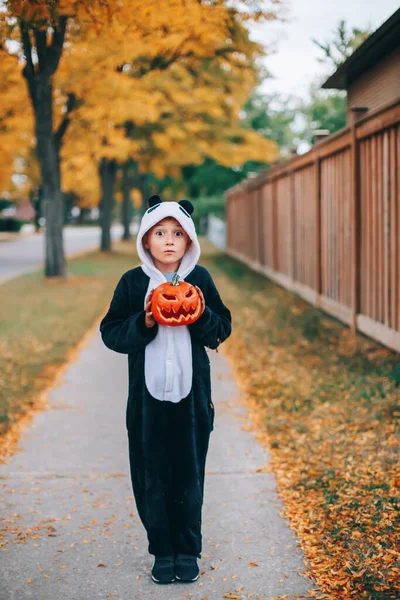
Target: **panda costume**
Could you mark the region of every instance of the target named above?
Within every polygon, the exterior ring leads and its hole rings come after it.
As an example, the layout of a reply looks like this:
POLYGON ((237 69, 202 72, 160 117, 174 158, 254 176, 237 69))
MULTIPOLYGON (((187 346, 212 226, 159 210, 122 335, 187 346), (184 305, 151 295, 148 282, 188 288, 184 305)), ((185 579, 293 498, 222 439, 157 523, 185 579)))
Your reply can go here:
POLYGON ((164 202, 156 195, 149 199, 149 207, 142 219, 136 243, 141 265, 126 272, 117 284, 108 312, 101 321, 100 330, 103 342, 111 350, 128 355, 129 388, 126 413, 131 479, 138 512, 147 533, 149 553, 155 556, 168 556, 180 553, 201 558, 202 545, 201 524, 206 456, 208 451, 209 437, 214 425, 214 407, 211 395, 210 362, 205 347, 215 349, 231 335, 231 313, 223 303, 211 276, 207 269, 197 264, 200 254, 200 247, 191 215, 195 209, 190 201, 164 202), (174 217, 187 233, 192 242, 182 258, 177 272, 181 279, 202 289, 205 301, 205 310, 195 323, 171 328, 157 323, 149 329, 145 324, 145 302, 151 290, 169 279, 155 267, 149 250, 144 248, 142 237, 148 230, 166 217, 174 217))

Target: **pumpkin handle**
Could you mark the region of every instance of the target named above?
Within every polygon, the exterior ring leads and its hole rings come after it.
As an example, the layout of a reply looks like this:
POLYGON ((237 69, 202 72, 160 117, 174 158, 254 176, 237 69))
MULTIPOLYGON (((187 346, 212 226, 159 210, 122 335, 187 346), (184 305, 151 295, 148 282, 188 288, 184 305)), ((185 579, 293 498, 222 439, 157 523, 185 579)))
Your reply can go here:
POLYGON ((180 277, 176 272, 172 278, 171 285, 175 286, 179 286, 180 285, 179 281, 180 277))

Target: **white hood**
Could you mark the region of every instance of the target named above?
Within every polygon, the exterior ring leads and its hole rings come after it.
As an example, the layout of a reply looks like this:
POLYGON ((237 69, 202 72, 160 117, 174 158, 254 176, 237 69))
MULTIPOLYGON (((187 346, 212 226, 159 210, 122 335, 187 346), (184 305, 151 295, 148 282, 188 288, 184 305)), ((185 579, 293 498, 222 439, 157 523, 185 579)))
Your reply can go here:
MULTIPOLYGON (((188 205, 194 206, 188 201, 181 201, 184 205, 177 202, 164 202, 160 200, 158 203, 152 205, 143 216, 137 238, 136 244, 139 257, 143 264, 142 269, 149 277, 153 277, 161 283, 167 280, 155 266, 149 250, 144 248, 142 241, 144 234, 157 223, 167 217, 174 217, 181 225, 192 241, 191 245, 182 258, 179 268, 177 272, 183 280, 193 269, 197 263, 200 256, 201 251, 193 221, 189 213, 184 207, 188 205)), ((160 197, 156 196, 149 199, 149 203, 154 198, 153 202, 160 197)))
MULTIPOLYGON (((146 386, 150 394, 156 399, 174 402, 179 402, 189 394, 192 386, 192 352, 190 332, 187 326, 165 326, 158 323, 158 331, 156 337, 145 346, 145 376, 146 386)), ((164 274, 154 266, 154 262, 149 250, 144 248, 142 240, 145 233, 157 223, 167 217, 174 217, 181 225, 192 241, 190 246, 182 258, 177 272, 182 280, 193 270, 197 263, 201 252, 194 224, 190 214, 194 209, 192 204, 186 200, 178 202, 164 202, 157 196, 152 196, 149 200, 149 208, 143 216, 138 234, 136 243, 138 255, 142 262, 142 269, 150 278, 148 287, 144 300, 144 306, 147 297, 151 290, 167 280, 164 274)))

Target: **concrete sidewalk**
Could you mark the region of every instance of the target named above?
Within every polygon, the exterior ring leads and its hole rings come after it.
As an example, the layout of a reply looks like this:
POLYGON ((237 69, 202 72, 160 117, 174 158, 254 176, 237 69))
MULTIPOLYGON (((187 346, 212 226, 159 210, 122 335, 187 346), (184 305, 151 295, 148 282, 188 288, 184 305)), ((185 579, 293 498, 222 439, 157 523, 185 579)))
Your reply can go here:
POLYGON ((4 536, 0 541, 0 600, 90 600, 100 598, 118 600, 182 599, 249 598, 265 600, 287 594, 288 600, 311 589, 313 584, 298 575, 304 568, 302 556, 286 523, 279 515, 281 503, 277 496, 273 474, 256 471, 267 463, 268 457, 253 435, 241 428, 247 411, 241 405, 222 346, 219 353, 210 350, 215 420, 207 463, 203 512, 203 557, 199 562, 202 575, 196 583, 158 586, 149 579, 153 558, 148 553, 145 531, 138 517, 130 483, 125 418, 127 390, 127 357, 112 352, 103 345, 96 326, 94 334, 80 353, 78 359, 66 369, 60 385, 49 394, 50 408, 37 416, 20 441, 22 451, 7 465, 0 465, 0 531, 4 536))

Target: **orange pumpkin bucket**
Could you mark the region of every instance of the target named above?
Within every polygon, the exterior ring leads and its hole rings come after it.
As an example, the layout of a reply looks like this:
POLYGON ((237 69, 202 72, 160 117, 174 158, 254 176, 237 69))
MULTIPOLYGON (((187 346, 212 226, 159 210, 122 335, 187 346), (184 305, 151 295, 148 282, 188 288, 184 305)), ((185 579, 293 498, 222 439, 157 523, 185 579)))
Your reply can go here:
POLYGON ((201 299, 196 287, 184 281, 179 281, 180 276, 176 273, 171 282, 166 282, 159 285, 153 292, 151 308, 154 319, 160 324, 167 326, 177 326, 188 325, 194 322, 200 317, 201 311, 201 299))

